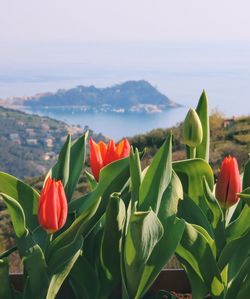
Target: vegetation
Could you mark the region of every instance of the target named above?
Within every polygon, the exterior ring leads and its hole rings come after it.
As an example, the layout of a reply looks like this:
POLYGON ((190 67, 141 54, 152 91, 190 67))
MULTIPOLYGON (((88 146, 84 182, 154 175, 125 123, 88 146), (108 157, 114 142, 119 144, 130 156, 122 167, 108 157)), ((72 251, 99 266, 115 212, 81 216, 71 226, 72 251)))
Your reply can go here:
MULTIPOLYGON (((236 157, 241 167, 246 160, 250 151, 250 116, 231 119, 225 119, 219 112, 215 111, 210 118, 210 131, 211 135, 210 150, 210 161, 216 175, 219 170, 219 166, 225 155, 232 155, 236 157)), ((169 129, 156 129, 143 135, 139 135, 129 138, 130 143, 141 151, 146 148, 143 158, 143 166, 148 165, 157 150, 165 140, 167 131, 172 130, 174 138, 173 141, 173 160, 179 160, 185 158, 185 152, 184 147, 181 142, 181 124, 169 129)), ((12 232, 9 218, 0 201, 0 250, 10 247, 13 242, 12 232)), ((74 197, 76 198, 81 196, 88 191, 88 186, 86 176, 84 173, 80 178, 74 197)), ((26 178, 26 181, 38 190, 41 190, 44 178, 44 176, 39 176, 31 178, 26 178)), ((26 161, 23 155, 22 162, 22 176, 26 175, 29 166, 24 165, 30 161, 26 161)), ((54 128, 56 131, 63 124, 46 118, 54 128)), ((7 142, 5 139, 5 144, 1 143, 1 157, 8 158, 10 154, 3 151, 7 142)), ((33 162, 39 164, 39 159, 38 150, 33 153, 33 162)), ((35 115, 30 117, 30 127, 34 125, 38 120, 35 115)), ((5 170, 1 165, 1 170, 11 172, 12 168, 7 168, 11 163, 10 159, 8 165, 7 162, 5 170)), ((19 266, 17 259, 13 257, 13 269, 19 266)), ((18 151, 18 147, 12 143, 11 147, 18 151)), ((176 267, 176 259, 169 264, 176 267)), ((11 111, 6 111, 13 116, 15 112, 11 111)), ((17 155, 13 162, 18 163, 18 159, 17 155)), ((20 116, 25 114, 17 114, 20 122, 20 116)), ((44 167, 48 170, 51 164, 44 167)), ((32 151, 29 146, 29 152, 31 156, 32 151)), ((41 122, 33 127, 37 128, 41 122)), ((0 136, 4 136, 2 130, 0 136)), ((96 137, 97 141, 101 136, 96 137)), ((1 109, 1 113, 5 110, 1 109)), ((63 134, 63 130, 60 132, 63 134)), ((2 163, 0 159, 0 164, 2 163)))
POLYGON ((80 106, 87 110, 104 111, 115 111, 119 112, 130 111, 145 111, 149 112, 153 109, 164 110, 178 105, 170 100, 168 97, 161 93, 147 81, 142 80, 138 81, 130 81, 110 87, 104 88, 97 88, 94 86, 80 86, 67 90, 62 89, 57 91, 56 93, 47 93, 36 95, 27 99, 17 98, 15 100, 19 105, 22 100, 24 105, 41 107, 44 106, 80 106))
MULTIPOLYGON (((221 113, 215 110, 210 117, 210 133, 211 137, 210 146, 210 162, 216 175, 218 173, 221 162, 226 155, 231 155, 236 157, 242 169, 242 167, 250 152, 250 116, 244 116, 237 118, 225 119, 221 113)), ((154 155, 157 150, 165 140, 166 132, 171 130, 173 133, 173 160, 185 159, 185 149, 181 141, 182 139, 182 124, 178 124, 178 125, 169 129, 156 129, 142 135, 137 135, 129 139, 130 143, 141 151, 146 147, 146 152, 144 156, 144 165, 147 165, 154 155)))
MULTIPOLYGON (((55 162, 58 153, 68 134, 71 133, 74 139, 75 138, 83 133, 83 129, 79 126, 70 126, 65 123, 46 117, 41 117, 37 115, 31 115, 15 110, 0 107, 0 171, 8 172, 9 173, 20 178, 34 176, 38 176, 45 173, 55 162)), ((96 139, 104 139, 102 135, 95 136, 96 139)))

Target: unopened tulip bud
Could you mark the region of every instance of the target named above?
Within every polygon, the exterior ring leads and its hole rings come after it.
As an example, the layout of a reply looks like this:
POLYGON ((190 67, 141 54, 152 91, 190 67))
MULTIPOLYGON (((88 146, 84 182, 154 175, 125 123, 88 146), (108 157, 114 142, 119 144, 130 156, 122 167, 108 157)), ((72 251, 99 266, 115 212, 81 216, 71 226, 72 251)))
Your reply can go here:
POLYGON ((215 190, 215 194, 217 199, 223 207, 224 207, 228 208, 237 203, 239 197, 238 195, 241 191, 242 190, 241 179, 238 166, 237 160, 233 157, 230 156, 225 158, 222 162, 221 166, 221 170, 219 174, 218 179, 215 190))
POLYGON ((183 140, 184 144, 188 145, 189 147, 194 148, 200 145, 202 141, 203 136, 203 132, 201 122, 199 117, 195 110, 191 107, 186 117, 183 124, 183 140))
POLYGON ((42 190, 39 202, 38 213, 38 219, 40 226, 49 233, 53 233, 62 228, 66 222, 68 209, 66 195, 61 181, 56 181, 48 177, 42 190))

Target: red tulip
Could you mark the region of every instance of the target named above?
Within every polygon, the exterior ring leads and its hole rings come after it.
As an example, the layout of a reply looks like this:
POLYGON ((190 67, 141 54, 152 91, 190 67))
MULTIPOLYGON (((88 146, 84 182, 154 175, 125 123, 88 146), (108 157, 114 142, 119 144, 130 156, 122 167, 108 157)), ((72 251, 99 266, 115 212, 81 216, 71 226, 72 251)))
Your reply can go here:
POLYGON ((123 139, 119 144, 115 145, 114 140, 110 140, 107 146, 103 141, 98 142, 100 143, 95 143, 91 137, 90 142, 90 164, 92 171, 93 174, 97 182, 99 179, 99 174, 101 169, 112 162, 129 156, 130 150, 130 145, 127 139, 123 139))
POLYGON ((241 179, 240 175, 237 161, 234 157, 228 156, 222 161, 221 168, 216 186, 215 193, 216 197, 221 204, 223 206, 228 208, 229 207, 237 203, 238 199, 239 198, 237 194, 241 192, 242 188, 241 183, 241 179))
POLYGON ((49 233, 53 233, 62 228, 66 221, 68 209, 66 195, 61 181, 56 181, 48 177, 42 190, 41 195, 39 200, 38 215, 38 220, 40 225, 49 233))

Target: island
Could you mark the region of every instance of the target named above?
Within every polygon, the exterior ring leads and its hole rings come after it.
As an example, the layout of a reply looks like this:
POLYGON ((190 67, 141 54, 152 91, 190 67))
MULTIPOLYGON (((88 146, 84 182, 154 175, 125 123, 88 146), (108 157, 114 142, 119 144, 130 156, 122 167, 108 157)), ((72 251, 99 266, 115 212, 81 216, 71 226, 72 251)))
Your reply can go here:
POLYGON ((140 80, 138 81, 129 81, 109 87, 102 88, 98 88, 94 86, 82 86, 82 85, 69 89, 59 89, 56 93, 49 92, 37 94, 33 96, 23 97, 15 97, 7 100, 13 105, 22 105, 39 108, 42 107, 79 107, 82 111, 105 112, 117 112, 115 113, 134 112, 155 113, 165 111, 171 108, 180 107, 180 105, 171 100, 148 82, 144 80, 140 80))

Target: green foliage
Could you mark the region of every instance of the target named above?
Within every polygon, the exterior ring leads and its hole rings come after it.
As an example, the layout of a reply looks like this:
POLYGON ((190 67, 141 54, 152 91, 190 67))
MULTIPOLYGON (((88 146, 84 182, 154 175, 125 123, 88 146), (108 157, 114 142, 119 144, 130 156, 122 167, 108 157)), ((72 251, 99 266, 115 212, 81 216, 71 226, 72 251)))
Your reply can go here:
POLYGON ((201 121, 203 136, 201 144, 196 148, 196 156, 197 158, 201 158, 207 161, 208 163, 209 159, 209 158, 210 135, 209 120, 208 103, 207 96, 205 91, 203 90, 197 106, 196 111, 201 121))
POLYGON ((144 174, 140 174, 140 167, 136 167, 135 158, 131 158, 130 163, 132 163, 131 169, 134 173, 130 177, 142 177, 141 181, 137 179, 130 180, 132 185, 131 190, 139 190, 139 202, 131 201, 128 210, 122 250, 122 268, 123 294, 124 298, 141 298, 147 291, 161 270, 173 254, 180 241, 184 227, 184 222, 176 217, 176 212, 179 199, 182 197, 182 190, 180 182, 177 176, 172 172, 171 153, 171 135, 168 135, 164 143, 148 168, 144 174))
MULTIPOLYGON (((132 149, 129 157, 111 163, 101 170, 98 182, 84 169, 87 133, 72 142, 70 135, 61 150, 57 162, 47 174, 63 181, 68 201, 68 215, 66 225, 60 230, 49 236, 39 225, 37 218, 39 193, 27 184, 5 173, 0 173, 0 193, 11 218, 15 235, 15 247, 0 254, 0 278, 5 285, 0 287, 0 298, 21 298, 54 299, 63 283, 67 284, 74 298, 109 299, 117 286, 122 285, 122 299, 139 299, 146 295, 148 290, 170 258, 176 253, 188 275, 192 289, 194 299, 202 299, 208 292, 215 299, 242 299, 249 295, 250 287, 249 257, 250 253, 250 234, 249 215, 250 209, 249 160, 245 165, 242 176, 244 190, 239 194, 240 198, 239 204, 227 210, 221 207, 214 194, 214 177, 212 169, 208 163, 209 132, 207 99, 204 91, 196 108, 204 134, 200 145, 196 144, 196 150, 186 160, 172 161, 172 146, 178 147, 177 141, 172 144, 172 133, 168 134, 154 156, 145 168, 141 166, 140 155, 138 149, 132 149), (15 249, 19 252, 24 267, 23 282, 24 287, 21 293, 15 292, 10 285, 8 274, 8 257, 15 249), (76 196, 75 190, 82 179, 82 171, 87 175, 88 190, 80 190, 80 196, 76 196)), ((232 130, 234 126, 239 131, 245 120, 241 119, 238 125, 227 127, 227 142, 233 140, 232 130)), ((211 127, 219 125, 219 118, 217 114, 211 127)), ((155 299, 162 295, 170 296, 166 291, 154 295, 155 299)))
POLYGON ((117 284, 121 281, 120 265, 121 245, 123 229, 126 217, 126 211, 125 206, 122 200, 114 193, 110 198, 106 211, 105 216, 105 222, 101 244, 100 253, 100 261, 102 270, 100 274, 100 297, 105 297, 109 295, 117 284))
MULTIPOLYGON (((38 224, 37 217, 37 210, 39 194, 29 186, 15 178, 4 173, 0 173, 0 190, 10 215, 15 233, 16 237, 16 245, 22 260, 25 271, 24 274, 24 281, 23 298, 54 299, 62 284, 72 268, 81 253, 83 241, 82 236, 86 224, 95 212, 100 201, 100 196, 91 201, 85 201, 81 211, 77 217, 68 217, 69 223, 67 229, 56 234, 54 240, 50 237, 45 238, 46 234, 38 224)), ((71 146, 70 138, 68 138, 59 156, 59 159, 52 171, 53 175, 58 179, 62 179, 65 184, 69 186, 68 194, 74 193, 72 189, 75 187, 81 174, 82 166, 74 167, 74 164, 84 163, 85 143, 85 136, 82 136, 83 142, 77 141, 71 146), (69 171, 71 166, 75 171, 69 171), (71 158, 71 154, 76 155, 71 158)), ((10 251, 2 254, 3 259, 12 252, 10 251)), ((2 273, 3 277, 1 279, 6 279, 2 273)))
POLYGON ((12 294, 10 286, 9 271, 9 266, 7 257, 2 259, 0 259, 0 277, 1 281, 0 294, 0 298, 3 299, 12 299, 12 294))

